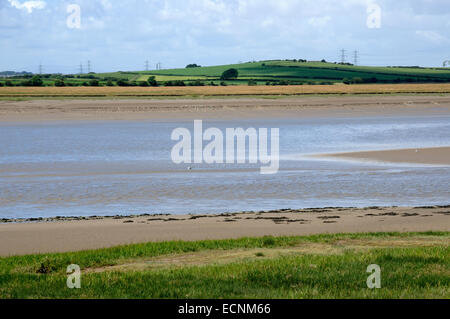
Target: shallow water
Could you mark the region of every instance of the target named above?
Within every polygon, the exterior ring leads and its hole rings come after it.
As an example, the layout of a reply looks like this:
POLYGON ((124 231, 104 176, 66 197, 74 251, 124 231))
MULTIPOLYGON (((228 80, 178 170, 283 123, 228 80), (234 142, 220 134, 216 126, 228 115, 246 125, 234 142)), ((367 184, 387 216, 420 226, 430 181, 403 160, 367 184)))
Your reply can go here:
POLYGON ((36 124, 0 124, 0 218, 18 218, 60 216, 77 216, 158 213, 210 213, 232 211, 334 206, 415 205, 448 204, 450 200, 450 167, 407 164, 383 164, 311 159, 303 156, 309 154, 369 150, 450 146, 450 117, 374 117, 368 118, 334 119, 323 118, 309 119, 220 121, 204 121, 204 128, 215 127, 223 129, 230 127, 280 128, 280 173, 273 175, 260 175, 259 165, 239 165, 173 164, 170 157, 171 149, 175 143, 170 138, 173 129, 180 127, 193 128, 193 121, 141 122, 79 122, 36 124))

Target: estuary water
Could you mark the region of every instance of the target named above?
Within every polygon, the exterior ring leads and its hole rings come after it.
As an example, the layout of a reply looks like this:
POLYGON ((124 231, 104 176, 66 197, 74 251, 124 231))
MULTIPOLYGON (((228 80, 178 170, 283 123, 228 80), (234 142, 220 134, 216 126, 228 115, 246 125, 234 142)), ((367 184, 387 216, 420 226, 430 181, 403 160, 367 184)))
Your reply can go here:
POLYGON ((169 213, 174 214, 200 214, 288 208, 325 207, 355 207, 397 205, 414 206, 438 204, 448 204, 450 200, 450 166, 376 163, 310 158, 309 154, 331 153, 353 151, 450 146, 450 117, 426 117, 333 118, 232 120, 225 121, 203 120, 204 128, 216 127, 225 132, 225 128, 280 128, 280 171, 273 175, 260 175, 259 165, 241 164, 174 164, 171 159, 171 151, 176 142, 171 140, 172 131, 179 126, 193 131, 193 121, 131 121, 38 123, 0 123, 0 218, 149 214, 169 213))

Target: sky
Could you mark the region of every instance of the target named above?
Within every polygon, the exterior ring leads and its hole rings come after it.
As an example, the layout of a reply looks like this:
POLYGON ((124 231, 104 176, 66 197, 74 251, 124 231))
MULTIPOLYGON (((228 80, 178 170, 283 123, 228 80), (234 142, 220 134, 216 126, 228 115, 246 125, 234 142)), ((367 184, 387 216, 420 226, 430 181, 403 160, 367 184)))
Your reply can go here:
POLYGON ((0 70, 39 72, 40 63, 44 73, 78 73, 80 63, 87 71, 87 61, 91 61, 91 71, 100 72, 134 70, 144 70, 147 59, 152 70, 159 61, 163 68, 179 68, 191 63, 203 65, 223 65, 256 60, 285 59, 296 59, 341 61, 341 50, 346 49, 345 61, 353 63, 356 50, 359 65, 415 65, 435 67, 450 59, 450 0, 196 0, 0 0, 0 70))

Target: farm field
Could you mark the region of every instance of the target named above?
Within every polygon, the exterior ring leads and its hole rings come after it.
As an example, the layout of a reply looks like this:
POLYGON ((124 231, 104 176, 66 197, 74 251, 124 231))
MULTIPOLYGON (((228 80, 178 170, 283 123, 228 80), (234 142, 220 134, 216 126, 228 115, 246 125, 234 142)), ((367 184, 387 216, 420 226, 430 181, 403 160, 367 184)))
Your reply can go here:
MULTIPOLYGON (((205 77, 219 78, 224 71, 230 68, 236 68, 239 72, 239 78, 252 78, 256 80, 327 80, 339 82, 346 78, 375 78, 379 81, 396 81, 420 80, 424 81, 431 80, 450 80, 450 70, 444 69, 417 68, 409 67, 373 67, 345 65, 331 63, 315 62, 277 61, 263 61, 230 65, 178 69, 151 71, 138 73, 149 75, 162 76, 162 75, 174 77, 181 76, 205 77)), ((107 73, 102 75, 106 77, 107 73)))
POLYGON ((279 86, 223 86, 193 87, 0 87, 0 99, 33 98, 80 98, 85 97, 89 98, 132 97, 187 97, 242 96, 282 96, 305 95, 360 94, 409 94, 411 93, 446 94, 450 93, 450 84, 444 83, 440 84, 394 84, 346 85, 301 85, 279 86))

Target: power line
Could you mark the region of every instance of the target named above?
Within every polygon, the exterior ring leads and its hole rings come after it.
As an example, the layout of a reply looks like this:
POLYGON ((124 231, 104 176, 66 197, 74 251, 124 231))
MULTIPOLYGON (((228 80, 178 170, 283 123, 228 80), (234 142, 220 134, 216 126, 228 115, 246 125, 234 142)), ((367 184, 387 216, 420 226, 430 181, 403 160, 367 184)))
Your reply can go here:
POLYGON ((42 75, 43 71, 43 66, 40 62, 39 67, 39 74, 42 75))
POLYGON ((347 50, 343 49, 341 51, 341 62, 343 65, 346 61, 346 51, 347 50))
POLYGON ((148 71, 149 71, 149 62, 147 59, 145 62, 145 70, 148 71))
POLYGON ((359 53, 356 49, 356 51, 354 51, 354 65, 358 65, 359 59, 359 53))
POLYGON ((82 63, 80 63, 79 68, 79 74, 83 74, 83 67, 82 63))
POLYGON ((88 59, 87 64, 88 74, 91 73, 91 61, 89 60, 88 59))

